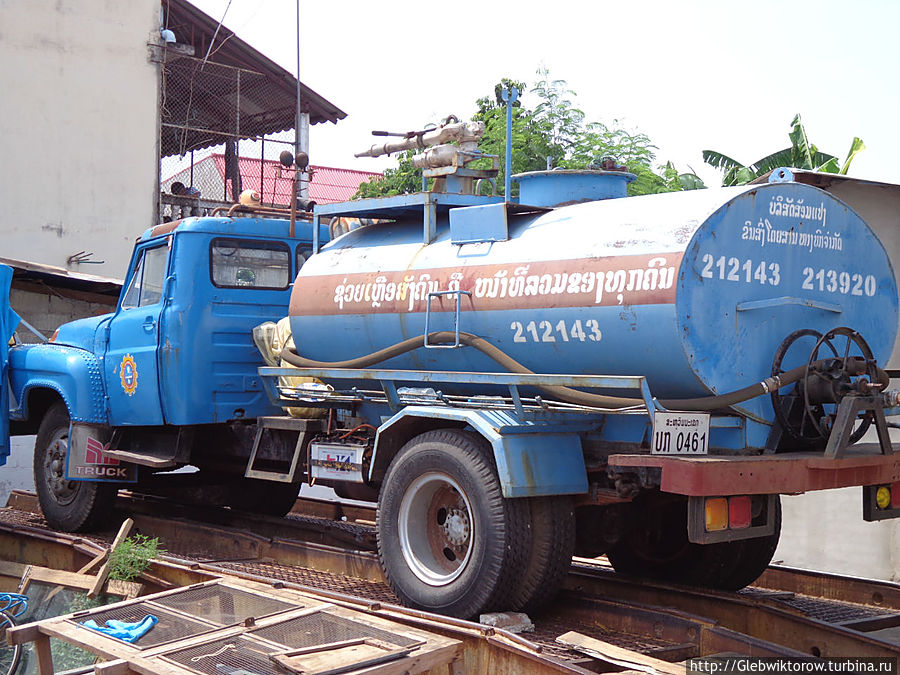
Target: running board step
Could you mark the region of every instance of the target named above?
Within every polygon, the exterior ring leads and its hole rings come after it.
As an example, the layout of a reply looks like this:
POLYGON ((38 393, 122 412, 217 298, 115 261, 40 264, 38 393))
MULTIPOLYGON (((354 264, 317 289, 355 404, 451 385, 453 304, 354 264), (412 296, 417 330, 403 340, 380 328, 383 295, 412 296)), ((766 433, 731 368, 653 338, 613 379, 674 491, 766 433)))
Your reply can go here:
POLYGON ((178 463, 171 457, 158 457, 150 455, 120 450, 106 450, 102 453, 105 457, 112 458, 122 461, 154 468, 169 468, 177 466, 178 463))

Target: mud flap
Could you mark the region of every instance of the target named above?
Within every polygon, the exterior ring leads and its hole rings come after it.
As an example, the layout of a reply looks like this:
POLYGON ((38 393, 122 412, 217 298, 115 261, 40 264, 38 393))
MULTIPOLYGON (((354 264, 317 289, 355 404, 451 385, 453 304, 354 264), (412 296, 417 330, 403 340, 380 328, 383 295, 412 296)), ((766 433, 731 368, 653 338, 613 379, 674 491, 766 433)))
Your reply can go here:
POLYGON ((70 425, 66 472, 69 480, 124 482, 132 483, 137 481, 137 465, 125 462, 104 455, 104 451, 110 448, 111 431, 108 427, 103 426, 74 423, 70 425))
POLYGON ((10 408, 9 399, 8 362, 8 344, 19 322, 19 317, 10 307, 9 296, 13 270, 5 265, 0 265, 0 466, 4 465, 10 452, 9 421, 9 412, 10 408))

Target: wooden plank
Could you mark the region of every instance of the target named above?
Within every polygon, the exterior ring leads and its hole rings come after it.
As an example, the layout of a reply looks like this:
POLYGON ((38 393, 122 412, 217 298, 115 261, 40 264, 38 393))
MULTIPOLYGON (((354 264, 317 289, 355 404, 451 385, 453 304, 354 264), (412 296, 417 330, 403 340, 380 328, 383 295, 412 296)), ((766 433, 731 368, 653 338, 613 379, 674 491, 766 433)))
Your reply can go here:
POLYGON ((49 637, 40 633, 34 641, 34 647, 37 658, 37 667, 38 675, 54 675, 54 670, 49 637))
POLYGON ((25 564, 0 560, 0 576, 8 576, 20 579, 24 573, 28 566, 25 564))
POLYGON ((459 673, 463 673, 462 664, 462 644, 456 644, 437 649, 421 652, 423 648, 402 660, 377 666, 359 671, 358 675, 417 675, 421 673, 426 673, 442 666, 450 665, 451 669, 458 663, 460 666, 459 673))
POLYGON ((105 562, 109 555, 109 550, 104 550, 76 572, 80 574, 88 574, 93 568, 98 566, 105 562))
POLYGON ((161 658, 148 658, 142 654, 128 659, 131 671, 140 675, 184 675, 196 672, 161 658))
MULTIPOLYGON (((88 597, 93 598, 98 594, 108 577, 111 565, 110 560, 107 560, 100 569, 97 575, 94 583, 88 592, 88 597)), ((127 518, 122 524, 113 542, 109 549, 110 553, 128 536, 135 522, 131 518, 127 518)))
MULTIPOLYGON (((401 659, 404 663, 411 649, 371 639, 360 639, 328 644, 297 650, 284 654, 277 654, 269 657, 276 663, 289 672, 306 675, 332 675, 357 670, 371 666, 367 671, 373 673, 382 673, 381 666, 387 662, 401 659)), ((405 667, 402 672, 410 672, 405 667)))
POLYGON ((556 638, 556 642, 603 661, 626 668, 651 673, 658 673, 666 675, 684 675, 685 670, 683 665, 678 665, 620 647, 582 634, 575 631, 570 631, 556 638))
POLYGON ((108 595, 117 596, 127 599, 134 599, 141 595, 144 589, 144 584, 136 582, 117 580, 110 580, 107 584, 106 592, 108 595))
POLYGON ((131 669, 128 661, 121 659, 112 660, 94 665, 94 673, 98 675, 127 675, 134 672, 131 669))
POLYGON ((40 567, 32 567, 30 578, 33 581, 79 589, 87 591, 94 585, 95 578, 91 575, 77 573, 40 567))
POLYGON ((38 622, 33 622, 6 629, 6 639, 11 646, 36 641, 41 634, 40 628, 38 622))

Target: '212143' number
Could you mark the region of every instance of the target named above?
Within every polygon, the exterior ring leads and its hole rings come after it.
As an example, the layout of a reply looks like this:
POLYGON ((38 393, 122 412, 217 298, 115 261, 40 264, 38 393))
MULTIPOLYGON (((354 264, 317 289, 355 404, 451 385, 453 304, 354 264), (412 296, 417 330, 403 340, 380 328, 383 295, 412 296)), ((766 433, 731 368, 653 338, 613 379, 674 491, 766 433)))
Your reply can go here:
POLYGON ((602 333, 596 320, 590 319, 583 322, 579 319, 568 325, 564 320, 559 320, 555 325, 546 320, 538 322, 532 321, 525 324, 516 320, 510 324, 510 329, 514 332, 513 341, 517 343, 532 342, 548 342, 590 341, 599 342, 602 338, 602 333))

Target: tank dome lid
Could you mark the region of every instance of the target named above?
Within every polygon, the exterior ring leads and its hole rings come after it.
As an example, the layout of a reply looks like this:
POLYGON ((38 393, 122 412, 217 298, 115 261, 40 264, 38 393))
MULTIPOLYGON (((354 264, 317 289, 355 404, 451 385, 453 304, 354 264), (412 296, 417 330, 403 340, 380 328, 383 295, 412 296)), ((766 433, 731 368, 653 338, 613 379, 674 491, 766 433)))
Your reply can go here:
POLYGON ((555 207, 627 196, 627 184, 637 179, 634 174, 624 171, 598 170, 556 170, 538 171, 516 174, 511 178, 520 184, 519 202, 525 205, 545 207, 555 207))

